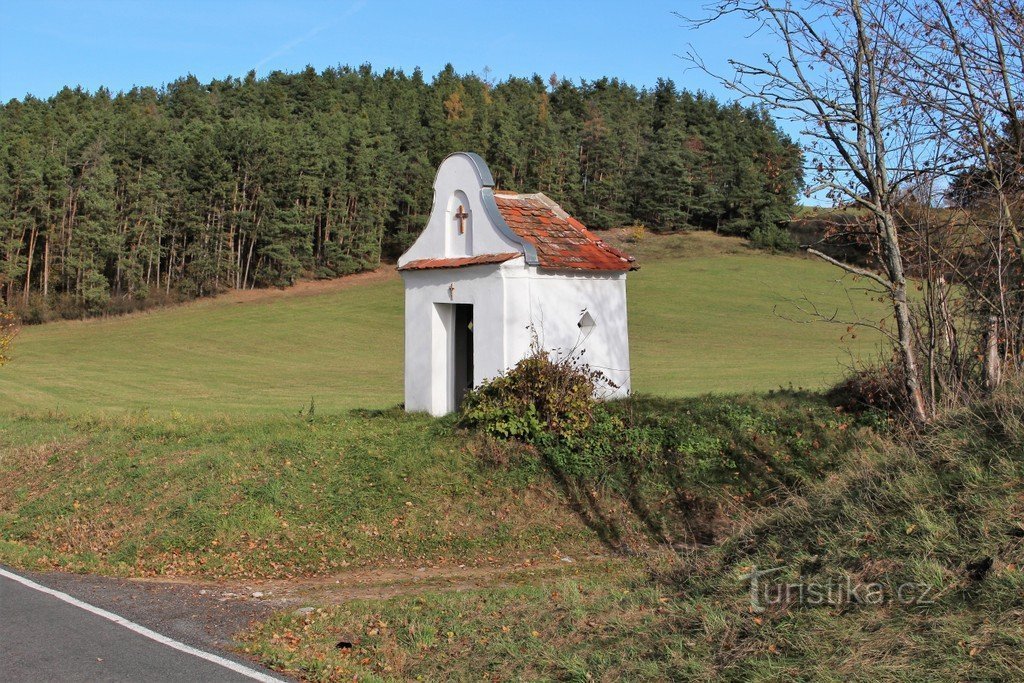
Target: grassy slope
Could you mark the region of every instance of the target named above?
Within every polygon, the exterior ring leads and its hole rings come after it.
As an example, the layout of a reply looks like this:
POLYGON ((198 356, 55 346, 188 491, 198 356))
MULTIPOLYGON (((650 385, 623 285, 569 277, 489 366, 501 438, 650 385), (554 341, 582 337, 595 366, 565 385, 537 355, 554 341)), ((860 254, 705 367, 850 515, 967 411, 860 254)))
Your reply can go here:
MULTIPOLYGON (((665 257, 652 259, 631 275, 629 297, 632 364, 636 391, 668 396, 684 396, 710 392, 765 391, 785 385, 818 389, 836 382, 855 357, 871 356, 878 337, 871 333, 849 336, 845 327, 821 323, 799 324, 787 318, 807 319, 796 307, 804 295, 828 313, 839 309, 848 318, 853 310, 832 266, 797 257, 769 256, 733 246, 726 254, 702 255, 684 259, 665 257)), ((712 235, 678 238, 681 248, 707 251, 702 241, 719 242, 712 235)), ((858 310, 878 320, 883 314, 878 304, 858 300, 858 310)))
MULTIPOLYGON (((450 423, 394 411, 343 413, 344 409, 394 406, 401 398, 401 282, 394 277, 310 296, 229 296, 129 318, 29 327, 18 341, 16 362, 0 373, 0 559, 18 565, 130 574, 164 573, 242 577, 334 572, 353 566, 477 563, 606 551, 594 529, 594 505, 633 536, 645 533, 633 501, 601 488, 571 504, 544 470, 520 459, 495 467, 507 454, 452 430, 450 423), (316 396, 316 417, 295 417, 316 396)), ((1021 436, 1007 427, 985 430, 967 424, 945 430, 925 459, 893 447, 866 447, 862 458, 776 510, 749 515, 737 494, 733 511, 745 526, 718 549, 575 565, 553 575, 522 574, 482 591, 439 590, 323 608, 303 617, 287 612, 250 632, 245 645, 269 664, 315 679, 440 678, 694 679, 771 680, 799 677, 840 680, 1011 679, 1024 675, 1014 654, 1024 645, 1020 530, 1021 436), (791 609, 751 615, 740 575, 749 565, 790 567, 789 574, 931 581, 943 588, 944 601, 932 609, 791 609), (982 582, 966 578, 964 563, 995 556, 993 573, 982 582), (358 640, 355 650, 336 650, 339 639, 358 640)), ((630 323, 636 389, 666 396, 826 384, 840 373, 839 327, 801 326, 773 316, 772 307, 804 292, 824 307, 844 304, 831 268, 803 259, 752 254, 736 242, 695 235, 652 239, 630 247, 645 265, 630 277, 630 323)), ((846 424, 817 399, 792 395, 741 399, 728 397, 652 402, 653 408, 694 424, 683 431, 722 438, 722 454, 741 462, 789 461, 789 448, 825 452, 818 438, 847 439, 846 424)), ((649 511, 677 505, 679 478, 669 476, 636 489, 649 511)), ((853 351, 871 353, 871 338, 858 338, 853 351)), ((685 526, 686 514, 662 517, 685 526)), ((1018 405, 1007 423, 1024 420, 1018 405)))
MULTIPOLYGON (((673 491, 710 489, 715 499, 753 496, 767 503, 776 487, 796 485, 831 467, 856 441, 847 416, 836 415, 822 399, 804 395, 778 395, 770 397, 631 400, 618 409, 671 415, 679 430, 695 445, 721 444, 722 456, 695 458, 681 454, 671 465, 643 464, 616 479, 634 481, 634 497, 628 501, 607 487, 590 500, 608 508, 598 517, 581 511, 582 488, 559 484, 529 451, 456 430, 451 419, 437 420, 392 409, 335 416, 251 418, 126 415, 112 417, 0 416, 0 560, 28 566, 124 574, 186 574, 222 577, 273 577, 331 573, 344 568, 426 562, 444 566, 543 557, 559 553, 606 553, 602 537, 640 549, 657 542, 639 519, 665 526, 680 520, 673 491)), ((694 515, 681 515, 686 524, 705 523, 694 515)))
POLYGON ((686 552, 596 568, 546 583, 534 581, 463 593, 440 592, 323 607, 309 614, 284 613, 248 632, 244 648, 271 665, 312 680, 486 680, 899 681, 1024 681, 1024 494, 1024 400, 1019 386, 974 412, 954 416, 923 437, 913 449, 884 441, 867 444, 860 456, 780 506, 753 514, 724 544, 699 552, 686 552), (830 602, 777 601, 762 612, 752 610, 745 574, 753 567, 782 567, 761 586, 814 583, 836 587, 830 602), (883 604, 871 604, 864 586, 880 584, 883 604), (839 592, 848 580, 859 587, 860 602, 839 592), (906 596, 925 600, 900 602, 899 586, 909 586, 906 596), (340 638, 357 644, 348 651, 334 648, 340 638))
POLYGON ((22 565, 119 574, 202 574, 208 576, 286 576, 329 572, 370 564, 380 566, 427 559, 435 563, 459 563, 485 557, 547 554, 554 547, 574 547, 594 541, 582 523, 567 515, 555 491, 534 469, 494 470, 477 457, 477 443, 453 432, 450 422, 392 412, 314 418, 226 419, 132 416, 106 418, 0 417, 0 559, 22 565))
POLYGON ((243 299, 239 304, 232 295, 188 305, 119 318, 55 323, 25 328, 17 339, 16 358, 0 375, 0 394, 9 398, 12 408, 57 409, 92 414, 109 410, 150 408, 202 413, 226 412, 243 415, 296 412, 315 396, 319 407, 329 409, 385 407, 401 401, 401 282, 396 278, 312 296, 243 299))
MULTIPOLYGON (((385 274, 353 286, 295 293, 244 293, 124 318, 27 327, 18 341, 16 361, 0 371, 0 528, 8 542, 2 555, 32 563, 119 572, 251 573, 322 572, 350 563, 387 561, 388 554, 481 556, 501 545, 508 552, 547 552, 554 546, 595 541, 574 516, 562 524, 566 511, 552 482, 531 473, 538 499, 510 494, 522 481, 488 484, 466 444, 440 423, 399 415, 343 415, 341 409, 394 406, 400 399, 401 281, 385 274), (446 506, 465 518, 462 525, 406 512, 403 502, 425 499, 450 484, 453 488, 446 506), (295 417, 313 395, 317 401, 314 421, 295 417), (305 553, 303 549, 328 545, 324 554, 305 553)), ((716 389, 777 386, 801 371, 823 379, 837 370, 835 328, 792 329, 770 314, 774 297, 761 279, 777 279, 782 287, 824 287, 831 272, 805 260, 752 254, 737 241, 706 235, 678 235, 629 245, 647 265, 630 277, 636 387, 669 395, 716 389), (719 312, 700 318, 711 300, 721 300, 719 312), (747 384, 742 371, 759 378, 747 384)))
MULTIPOLYGON (((314 399, 320 411, 393 406, 402 400, 401 282, 394 276, 311 296, 224 296, 215 300, 116 319, 65 322, 25 328, 15 343, 15 360, 0 373, 0 394, 7 409, 54 410, 91 414, 128 409, 176 410, 185 413, 250 415, 293 414, 314 399)), ((628 279, 634 390, 670 396, 772 389, 788 384, 816 389, 837 379, 848 359, 842 326, 794 324, 772 313, 776 305, 791 311, 785 300, 807 294, 824 309, 850 309, 832 267, 798 257, 768 257, 745 249, 736 241, 700 234, 648 239, 630 248, 644 265, 628 279)), ((856 355, 872 355, 876 337, 864 335, 848 344, 856 355)), ((873 319, 883 315, 879 308, 864 304, 873 319)))

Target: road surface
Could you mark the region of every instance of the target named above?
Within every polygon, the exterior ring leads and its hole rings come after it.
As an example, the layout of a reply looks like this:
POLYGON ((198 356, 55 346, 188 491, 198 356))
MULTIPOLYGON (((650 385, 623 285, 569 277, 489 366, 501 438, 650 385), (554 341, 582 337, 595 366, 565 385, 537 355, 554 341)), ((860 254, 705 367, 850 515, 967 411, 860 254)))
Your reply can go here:
POLYGON ((0 568, 0 678, 7 683, 26 681, 144 681, 148 683, 177 682, 235 682, 284 680, 238 659, 194 648, 104 610, 0 568))

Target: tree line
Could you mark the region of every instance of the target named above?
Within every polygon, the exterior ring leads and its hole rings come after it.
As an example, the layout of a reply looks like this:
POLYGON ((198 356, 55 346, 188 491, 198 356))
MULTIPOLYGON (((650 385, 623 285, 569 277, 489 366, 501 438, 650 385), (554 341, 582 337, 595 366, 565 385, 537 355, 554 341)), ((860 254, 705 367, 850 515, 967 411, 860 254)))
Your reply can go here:
POLYGON ((431 201, 433 176, 440 159, 455 150, 474 150, 486 158, 500 188, 546 192, 596 229, 640 222, 657 231, 699 227, 742 235, 787 219, 802 178, 800 150, 761 108, 720 103, 707 95, 678 90, 670 80, 644 90, 612 78, 576 83, 564 79, 512 78, 498 82, 447 67, 428 82, 420 71, 374 70, 364 65, 225 79, 203 84, 190 75, 160 88, 142 87, 119 93, 66 88, 46 100, 29 97, 0 105, 0 297, 29 321, 119 310, 233 289, 289 284, 301 276, 328 277, 371 268, 400 253, 422 229, 431 201))

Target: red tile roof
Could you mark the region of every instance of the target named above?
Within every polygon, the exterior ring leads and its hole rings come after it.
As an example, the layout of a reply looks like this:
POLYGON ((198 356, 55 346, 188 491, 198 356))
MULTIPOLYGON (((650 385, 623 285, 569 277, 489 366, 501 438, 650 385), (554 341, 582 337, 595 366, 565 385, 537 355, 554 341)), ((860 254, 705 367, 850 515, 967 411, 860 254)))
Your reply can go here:
POLYGON ((442 258, 431 258, 412 261, 399 268, 399 270, 418 270, 444 268, 456 268, 474 265, 493 264, 501 263, 523 255, 518 252, 507 253, 488 254, 466 257, 442 258))
POLYGON ((581 223, 567 214, 559 205, 543 194, 519 194, 499 191, 493 194, 498 208, 507 225, 520 237, 528 241, 536 248, 540 268, 609 271, 629 271, 637 268, 632 257, 606 244, 591 232, 581 223))

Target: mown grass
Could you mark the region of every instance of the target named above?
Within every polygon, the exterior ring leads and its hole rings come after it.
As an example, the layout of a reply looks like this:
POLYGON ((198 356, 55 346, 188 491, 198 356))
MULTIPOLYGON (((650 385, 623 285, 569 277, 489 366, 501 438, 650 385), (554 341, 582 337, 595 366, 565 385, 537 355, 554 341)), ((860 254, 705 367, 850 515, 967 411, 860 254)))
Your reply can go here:
MULTIPOLYGON (((90 415, 142 410, 213 415, 262 416, 294 414, 313 400, 320 411, 391 407, 402 401, 402 287, 397 275, 310 296, 240 297, 234 295, 122 318, 62 322, 24 328, 15 343, 14 361, 0 372, 0 396, 3 410, 57 411, 90 415)), ((791 303, 806 295, 824 311, 852 317, 851 305, 832 267, 803 258, 765 255, 745 248, 740 241, 702 233, 651 237, 627 247, 636 252, 643 268, 629 276, 629 316, 634 391, 671 396, 691 396, 709 392, 765 391, 783 386, 823 387, 838 379, 854 357, 874 357, 877 337, 869 333, 849 334, 844 326, 794 323, 779 316, 805 317, 791 303)), ((886 312, 860 295, 856 300, 863 316, 878 321, 886 312)))
POLYGON ((863 318, 878 321, 888 314, 862 293, 848 300, 845 286, 837 282, 837 271, 826 264, 796 256, 770 256, 750 251, 725 255, 656 259, 645 264, 639 272, 630 276, 629 305, 633 378, 635 390, 666 396, 685 396, 708 392, 764 391, 786 386, 819 389, 836 382, 857 360, 873 360, 877 353, 878 338, 874 333, 811 320, 810 301, 828 316, 838 312, 840 319, 863 318))
MULTIPOLYGON (((366 679, 771 680, 1012 680, 1024 675, 1013 653, 1022 649, 1022 453, 1020 403, 1007 402, 941 426, 918 454, 873 436, 817 395, 799 392, 739 396, 731 392, 826 386, 842 374, 844 358, 873 355, 876 338, 833 326, 796 324, 777 315, 804 295, 825 311, 850 315, 851 303, 828 266, 798 257, 769 257, 712 235, 672 235, 630 245, 644 267, 629 277, 634 389, 652 394, 614 407, 665 436, 665 457, 635 458, 579 482, 549 468, 532 450, 505 446, 456 429, 453 421, 401 413, 401 285, 397 277, 311 296, 227 297, 130 317, 27 327, 17 341, 15 362, 0 372, 0 561, 17 566, 130 575, 165 574, 211 577, 280 577, 333 574, 350 567, 457 565, 541 556, 625 552, 632 556, 547 575, 521 574, 488 589, 461 593, 441 590, 278 616, 247 634, 244 645, 268 664, 316 680, 366 679), (785 606, 752 613, 742 575, 753 567, 781 566, 780 580, 852 576, 859 580, 931 582, 942 598, 933 606, 785 606), (993 562, 983 577, 972 578, 987 557, 993 562)), ((855 298, 864 316, 878 320, 886 311, 855 298)))
POLYGON ((195 414, 270 415, 294 414, 314 400, 318 409, 381 408, 401 402, 401 323, 403 299, 401 281, 395 278, 309 296, 237 299, 230 295, 186 305, 117 318, 59 322, 23 328, 16 341, 15 360, 0 373, 0 395, 6 409, 54 410, 92 415, 147 409, 195 414))
POLYGON ((964 681, 1024 680, 1024 482, 1024 393, 1018 386, 985 405, 945 420, 912 446, 890 440, 871 444, 839 469, 772 508, 751 510, 742 525, 716 547, 653 556, 580 572, 577 576, 467 593, 438 592, 279 615, 246 633, 242 646, 268 664, 310 680, 485 680, 964 681), (755 568, 780 568, 761 580, 761 603, 752 604, 747 576, 755 568), (811 585, 836 587, 826 600, 814 602, 811 585), (354 646, 338 650, 339 640, 354 646))

